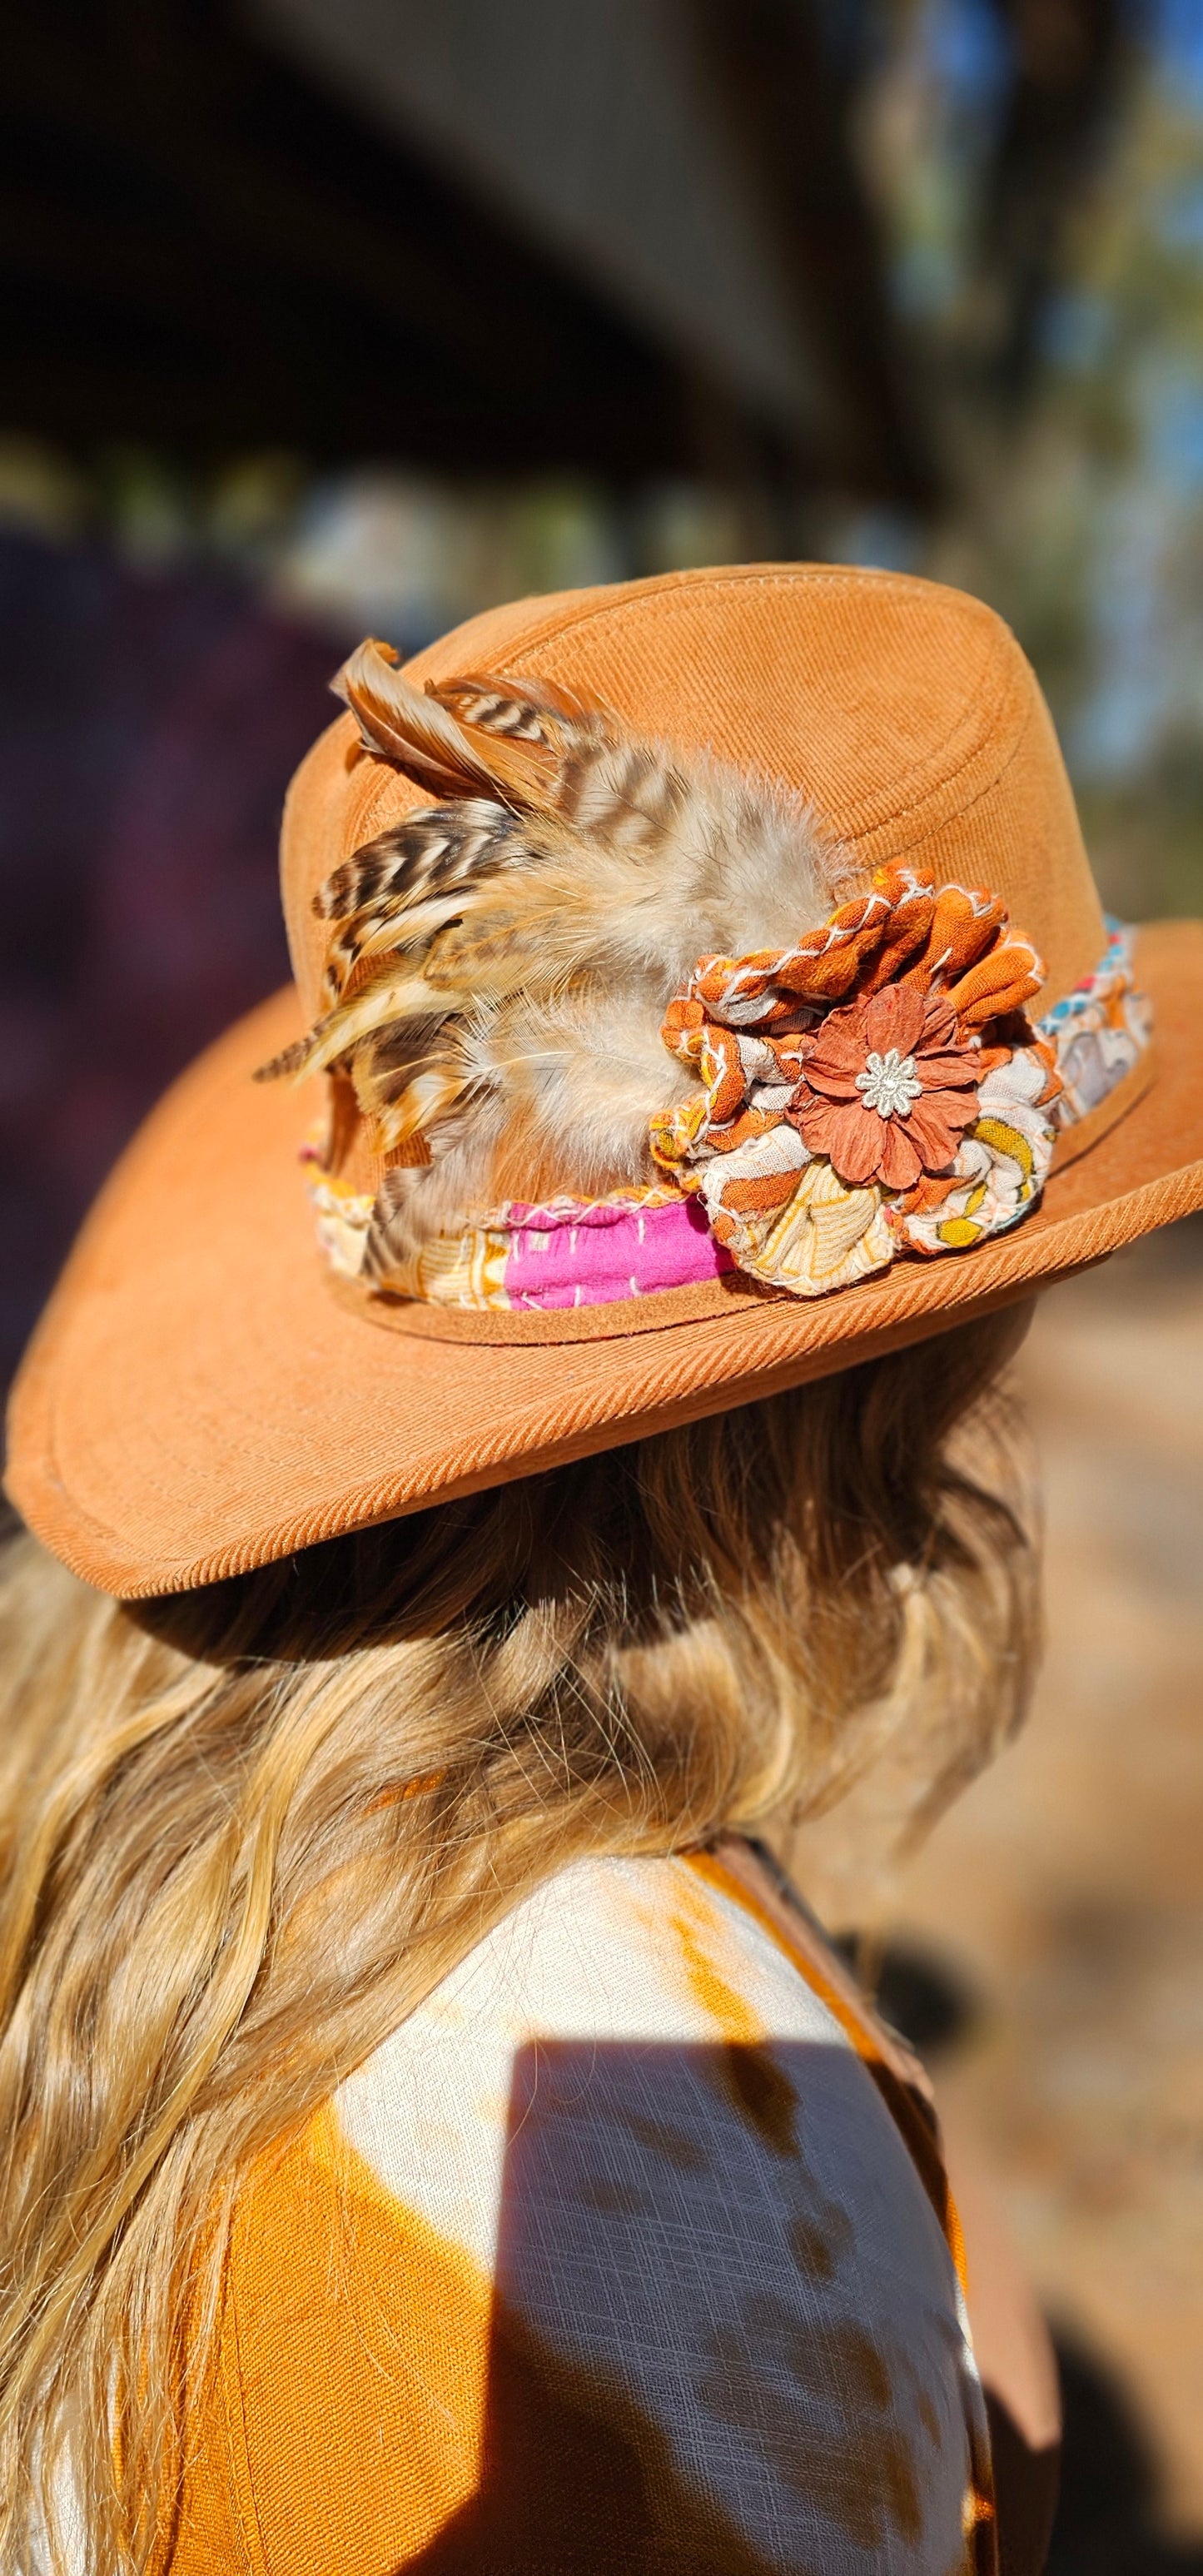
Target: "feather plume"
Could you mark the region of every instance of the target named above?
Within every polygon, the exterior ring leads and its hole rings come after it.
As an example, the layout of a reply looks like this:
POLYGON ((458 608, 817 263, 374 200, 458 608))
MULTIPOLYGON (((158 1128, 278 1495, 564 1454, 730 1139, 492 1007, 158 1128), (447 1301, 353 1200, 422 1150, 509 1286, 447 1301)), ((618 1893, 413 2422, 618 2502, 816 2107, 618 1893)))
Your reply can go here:
POLYGON ((449 689, 418 690, 402 676, 394 648, 369 638, 347 659, 332 686, 358 719, 363 747, 391 758, 418 783, 445 797, 470 792, 474 786, 510 792, 519 803, 535 805, 554 778, 557 764, 553 725, 558 715, 571 715, 571 701, 544 691, 538 701, 526 696, 520 721, 513 700, 503 703, 490 681, 458 681, 449 689), (483 748, 475 737, 486 736, 483 748))
POLYGON ((348 1073, 378 1152, 406 1160, 385 1174, 365 1261, 382 1278, 432 1233, 451 1229, 504 1196, 540 1197, 555 1189, 597 1194, 649 1176, 648 1121, 690 1088, 659 1037, 662 1016, 701 956, 782 947, 823 920, 849 884, 846 862, 802 799, 708 756, 634 735, 606 711, 545 683, 471 674, 419 691, 403 678, 388 648, 365 642, 334 683, 356 715, 364 744, 438 799, 351 855, 322 886, 314 908, 330 927, 323 1014, 306 1038, 262 1071, 298 1080, 325 1067, 348 1073))

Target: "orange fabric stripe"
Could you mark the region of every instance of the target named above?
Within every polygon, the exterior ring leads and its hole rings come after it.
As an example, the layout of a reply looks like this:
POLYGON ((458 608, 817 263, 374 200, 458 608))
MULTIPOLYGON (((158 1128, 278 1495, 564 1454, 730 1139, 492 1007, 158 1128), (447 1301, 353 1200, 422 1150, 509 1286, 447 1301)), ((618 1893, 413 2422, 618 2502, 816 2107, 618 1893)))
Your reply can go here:
POLYGON ((162 2576, 214 2576, 218 2568, 272 2576, 391 2576, 425 2551, 475 2492, 483 2434, 493 2292, 469 2257, 395 2200, 340 2133, 334 2111, 327 2106, 284 2154, 266 2160, 241 2197, 231 2245, 217 2370, 199 2422, 192 2425, 180 2516, 162 2576))
MULTIPOLYGON (((708 1852, 688 1855, 689 1867, 757 1920, 839 2024, 870 2073, 903 2138, 947 2242, 963 2293, 967 2295, 967 2271, 963 2231, 947 2181, 937 2134, 889 2057, 883 2035, 878 2036, 867 2008, 859 2008, 790 1931, 783 1910, 758 1896, 739 1869, 708 1852)), ((755 1868, 754 1856, 748 1851, 748 1867, 755 1868)))

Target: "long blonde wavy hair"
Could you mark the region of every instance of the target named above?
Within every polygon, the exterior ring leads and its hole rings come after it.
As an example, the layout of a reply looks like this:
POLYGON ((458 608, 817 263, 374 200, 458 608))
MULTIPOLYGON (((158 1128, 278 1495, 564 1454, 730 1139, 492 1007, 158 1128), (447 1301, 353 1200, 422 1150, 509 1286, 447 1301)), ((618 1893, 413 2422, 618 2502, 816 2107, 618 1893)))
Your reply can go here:
POLYGON ((0 1585, 2 1885, 0 1889, 0 2566, 21 2570, 76 2553, 91 2576, 124 2576, 161 2560, 184 2437, 184 2387, 204 2367, 234 2197, 251 2161, 288 2136, 509 1907, 579 1854, 669 1852, 735 1827, 828 1805, 886 1744, 908 1738, 928 1816, 979 1767, 1022 1716, 1034 1659, 1034 1549, 1014 1442, 991 1392, 1016 1336, 1014 1316, 981 1321, 789 1394, 352 1537, 202 1592, 131 1607, 89 1592, 24 1536, 11 1543, 0 1585))

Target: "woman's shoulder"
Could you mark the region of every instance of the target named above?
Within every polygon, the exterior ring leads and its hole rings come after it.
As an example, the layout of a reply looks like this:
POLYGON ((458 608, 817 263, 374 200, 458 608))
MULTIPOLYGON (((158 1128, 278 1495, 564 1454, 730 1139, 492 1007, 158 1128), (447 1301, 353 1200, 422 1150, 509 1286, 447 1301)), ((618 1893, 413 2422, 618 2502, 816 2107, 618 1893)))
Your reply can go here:
POLYGON ((435 2030, 461 2044, 492 2031, 510 2047, 528 2033, 544 2039, 743 2040, 772 2033, 840 2042, 840 2031, 826 2003, 737 1880, 707 1857, 589 1858, 576 1862, 536 1889, 496 1924, 385 2048, 366 2081, 386 2080, 399 2060, 422 2051, 424 2034, 435 2030))
POLYGON ((832 1996, 732 1874, 707 1861, 598 1859, 569 1868, 509 1913, 245 2194, 234 2233, 220 2364, 236 2517, 255 2576, 296 2569, 382 2576, 385 2570, 693 2570, 702 2565, 752 2576, 813 2564, 843 2576, 918 2576, 971 2564, 961 2533, 982 2477, 973 2376, 952 2263, 930 2197, 832 1996))
POLYGON ((705 2169, 716 2194, 733 2181, 733 2160, 771 2156, 791 2133, 803 2063, 810 2114, 832 2141, 851 2126, 889 2163, 898 2144, 831 2006, 726 1874, 684 1858, 589 1858, 562 1871, 504 1917, 414 2014, 338 2091, 333 2108, 340 2135, 386 2186, 451 2234, 489 2273, 512 2249, 518 2204, 527 2202, 537 2137, 545 2177, 595 2155, 605 2168, 647 2163, 653 2135, 678 2137, 677 2165, 705 2169))

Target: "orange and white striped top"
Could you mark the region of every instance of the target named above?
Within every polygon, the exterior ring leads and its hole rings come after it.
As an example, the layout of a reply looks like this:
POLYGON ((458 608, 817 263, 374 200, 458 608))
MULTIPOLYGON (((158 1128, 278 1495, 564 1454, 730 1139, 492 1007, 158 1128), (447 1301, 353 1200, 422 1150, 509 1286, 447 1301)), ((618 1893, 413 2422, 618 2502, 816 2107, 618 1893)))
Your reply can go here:
POLYGON ((799 1921, 798 1940, 741 1846, 733 1859, 595 1859, 570 1868, 513 1911, 243 2192, 230 2247, 213 2384, 190 2434, 182 2509, 166 2563, 169 2576, 535 2576, 981 2576, 996 2565, 984 2417, 937 2156, 883 2051, 799 1921))

